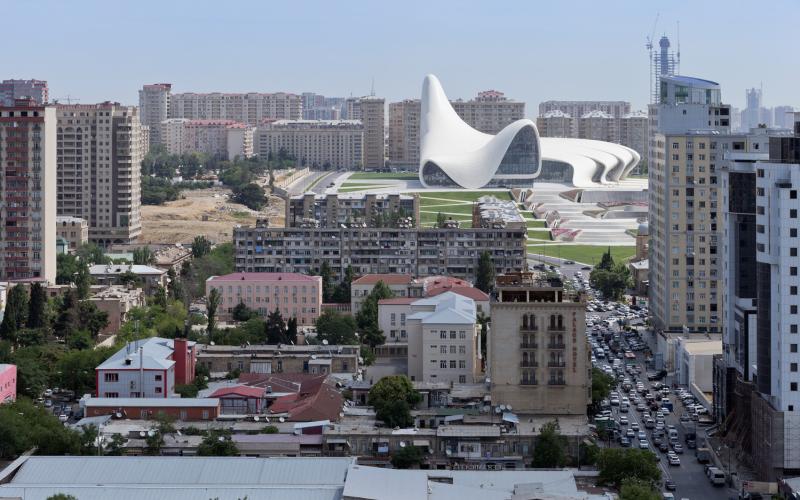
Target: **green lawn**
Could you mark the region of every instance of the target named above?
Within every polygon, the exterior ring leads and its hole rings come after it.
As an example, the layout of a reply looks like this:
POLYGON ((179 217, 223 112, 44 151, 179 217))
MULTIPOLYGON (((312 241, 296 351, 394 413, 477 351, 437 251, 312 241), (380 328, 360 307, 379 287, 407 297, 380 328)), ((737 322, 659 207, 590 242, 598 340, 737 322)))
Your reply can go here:
POLYGON ((474 202, 479 198, 486 195, 493 195, 501 200, 511 200, 511 196, 509 192, 505 191, 471 191, 465 190, 463 191, 453 191, 437 192, 425 191, 417 192, 420 196, 422 204, 426 203, 425 199, 429 199, 428 204, 443 203, 440 200, 448 200, 468 202, 474 202), (432 198, 438 198, 439 200, 429 200, 432 198))
MULTIPOLYGON (((526 218, 526 222, 527 226, 529 229, 538 228, 545 228, 546 226, 545 221, 543 220, 533 220, 526 218)), ((526 212, 522 212, 523 218, 526 214, 526 212)))
MULTIPOLYGON (((543 254, 548 256, 557 257, 591 265, 596 264, 607 250, 608 246, 576 245, 556 245, 550 246, 537 244, 528 246, 528 253, 543 254)), ((611 249, 612 256, 616 262, 628 261, 635 253, 635 246, 612 246, 611 249)))
POLYGON ((549 230, 534 230, 528 229, 528 237, 537 239, 542 240, 551 240, 551 235, 549 230))
POLYGON ((358 180, 418 180, 419 178, 418 174, 407 172, 403 173, 367 172, 355 172, 347 179, 358 180))
POLYGON ((454 213, 464 215, 471 217, 473 206, 472 204, 461 204, 427 205, 421 204, 421 211, 437 213, 440 212, 453 214, 454 213))

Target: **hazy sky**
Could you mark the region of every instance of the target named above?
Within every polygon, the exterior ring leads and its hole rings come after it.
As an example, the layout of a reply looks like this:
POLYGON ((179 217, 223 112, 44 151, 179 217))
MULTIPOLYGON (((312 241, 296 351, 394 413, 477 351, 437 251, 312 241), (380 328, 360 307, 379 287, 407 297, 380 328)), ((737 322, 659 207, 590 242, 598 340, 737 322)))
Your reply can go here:
POLYGON ((172 82, 174 92, 310 91, 332 96, 367 95, 374 77, 376 93, 390 101, 418 96, 425 73, 437 74, 450 98, 473 96, 477 91, 494 88, 527 103, 527 115, 535 117, 539 101, 550 99, 632 100, 635 108, 644 108, 649 98, 648 58, 644 43, 659 12, 656 39, 665 31, 676 44, 676 21, 680 21, 681 73, 721 82, 724 101, 741 108, 746 87, 764 85, 764 105, 800 105, 800 66, 797 62, 800 4, 797 0, 770 0, 763 3, 734 0, 675 0, 660 2, 642 0, 526 1, 415 0, 225 1, 185 0, 81 1, 2 0, 2 45, 0 49, 0 77, 48 79, 52 98, 72 96, 84 103, 113 100, 136 105, 137 91, 143 83, 172 82))

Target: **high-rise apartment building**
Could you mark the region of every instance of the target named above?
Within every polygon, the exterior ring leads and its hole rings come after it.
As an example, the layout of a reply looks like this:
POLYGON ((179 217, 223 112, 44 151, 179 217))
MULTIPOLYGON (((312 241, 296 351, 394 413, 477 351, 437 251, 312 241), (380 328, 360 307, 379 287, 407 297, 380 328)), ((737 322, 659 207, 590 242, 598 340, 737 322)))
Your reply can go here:
POLYGON ((640 111, 637 111, 627 114, 618 120, 619 143, 632 149, 639 153, 644 163, 646 163, 648 151, 648 126, 649 122, 647 113, 640 111))
POLYGON ((364 161, 363 166, 364 170, 372 170, 383 169, 385 165, 385 152, 386 148, 385 127, 385 99, 373 96, 367 96, 358 98, 349 98, 346 103, 348 120, 361 120, 364 130, 364 161))
POLYGON ((611 115, 602 111, 596 110, 583 115, 577 120, 578 124, 578 138, 610 142, 618 142, 618 136, 617 120, 611 115))
POLYGON ((156 145, 162 143, 161 133, 161 123, 170 117, 169 111, 170 107, 171 84, 167 83, 159 83, 146 85, 139 91, 139 116, 141 124, 149 127, 149 144, 156 145))
MULTIPOLYGON (((466 101, 461 99, 449 101, 457 114, 472 127, 487 134, 496 134, 511 123, 525 117, 525 103, 507 98, 504 93, 494 90, 480 91, 475 98, 466 101)), ((392 165, 417 168, 419 164, 421 103, 417 98, 389 104, 389 131, 388 146, 389 160, 392 165)))
POLYGON ((218 93, 190 93, 172 94, 169 107, 169 118, 187 118, 193 120, 231 120, 253 126, 259 125, 263 120, 272 119, 300 120, 302 116, 302 99, 299 95, 281 92, 275 93, 218 93))
POLYGON ((46 104, 49 100, 49 91, 47 81, 37 80, 8 79, 0 82, 0 105, 5 106, 14 106, 16 99, 28 98, 32 99, 38 104, 46 104))
POLYGON ((283 152, 297 159, 299 164, 314 169, 339 169, 360 170, 365 163, 365 128, 359 120, 278 120, 271 122, 267 122, 258 127, 255 136, 255 153, 263 158, 283 152))
POLYGON ((541 137, 564 138, 572 138, 577 137, 577 132, 575 129, 575 121, 572 116, 560 110, 556 109, 547 112, 537 118, 536 122, 538 131, 541 137))
POLYGON ((203 153, 218 159, 233 160, 237 157, 246 158, 252 157, 254 153, 253 144, 254 128, 232 120, 203 120, 169 119, 161 123, 161 135, 163 143, 170 154, 179 154, 195 152, 203 153))
MULTIPOLYGON (((313 227, 336 228, 344 226, 377 226, 376 222, 390 222, 393 216, 412 219, 413 223, 409 227, 419 227, 419 196, 415 194, 333 194, 317 195, 312 192, 286 199, 286 212, 285 223, 286 227, 313 227)), ((405 222, 398 220, 395 227, 406 226, 405 222)))
POLYGON ((773 108, 773 124, 775 128, 792 129, 794 125, 794 108, 791 106, 777 106, 773 108))
POLYGON ((498 276, 496 280, 496 294, 491 303, 491 331, 488 337, 488 360, 492 405, 510 405, 517 414, 585 414, 587 405, 591 403, 591 369, 585 333, 585 295, 565 288, 561 280, 533 273, 522 272, 498 276))
POLYGON ((650 105, 649 192, 649 230, 650 236, 649 281, 650 311, 655 328, 662 330, 719 332, 721 323, 721 213, 718 170, 722 165, 724 152, 730 149, 744 150, 746 141, 729 136, 730 107, 721 103, 721 89, 716 82, 681 76, 661 76, 660 101, 650 105))
POLYGON ((137 107, 123 106, 118 103, 105 102, 91 105, 57 105, 58 130, 57 143, 57 205, 58 215, 79 217, 89 221, 89 241, 104 246, 119 243, 134 243, 141 234, 141 165, 144 155, 144 141, 137 107))
POLYGON ((345 105, 346 99, 342 97, 328 97, 310 92, 306 92, 301 95, 302 99, 302 118, 305 120, 336 120, 343 119, 346 112, 345 105))
POLYGON ((630 102, 624 101, 567 101, 551 100, 539 103, 539 116, 542 116, 551 111, 558 110, 573 117, 580 117, 593 111, 601 111, 610 115, 615 118, 619 118, 631 112, 631 106, 630 102))
POLYGON ((55 108, 38 104, 34 99, 17 99, 12 106, 0 106, 0 202, 0 279, 11 280, 42 279, 54 284, 56 276, 56 133, 57 121, 55 108))

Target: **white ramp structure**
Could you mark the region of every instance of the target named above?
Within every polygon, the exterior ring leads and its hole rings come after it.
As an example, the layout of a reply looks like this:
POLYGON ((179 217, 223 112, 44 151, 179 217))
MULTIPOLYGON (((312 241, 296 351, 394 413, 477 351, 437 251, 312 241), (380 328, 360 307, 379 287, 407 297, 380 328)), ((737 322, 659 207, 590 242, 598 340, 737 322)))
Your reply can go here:
POLYGON ((419 179, 425 187, 461 187, 469 189, 478 189, 486 187, 531 187, 535 180, 566 183, 578 187, 590 187, 623 180, 641 159, 633 149, 616 144, 592 140, 560 138, 540 138, 535 123, 529 119, 516 120, 494 136, 474 129, 461 119, 451 105, 438 79, 433 75, 427 75, 423 83, 421 101, 420 147, 419 179))

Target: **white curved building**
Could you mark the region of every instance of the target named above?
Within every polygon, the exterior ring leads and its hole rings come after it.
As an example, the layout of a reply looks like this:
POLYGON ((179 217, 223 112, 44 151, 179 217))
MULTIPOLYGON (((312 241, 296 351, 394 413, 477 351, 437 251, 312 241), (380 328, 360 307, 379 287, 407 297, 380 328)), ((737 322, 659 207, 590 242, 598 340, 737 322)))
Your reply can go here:
POLYGON ((438 80, 434 75, 427 75, 423 83, 421 101, 419 178, 425 187, 461 187, 472 189, 487 187, 531 187, 535 180, 566 183, 579 187, 590 187, 599 183, 617 182, 625 177, 639 162, 640 157, 634 150, 620 145, 601 141, 561 138, 540 138, 534 122, 528 119, 516 120, 495 135, 485 134, 474 129, 464 122, 453 109, 438 80))

